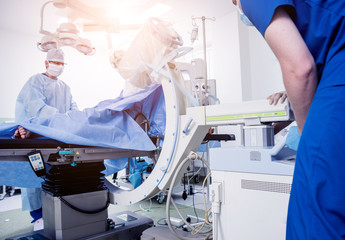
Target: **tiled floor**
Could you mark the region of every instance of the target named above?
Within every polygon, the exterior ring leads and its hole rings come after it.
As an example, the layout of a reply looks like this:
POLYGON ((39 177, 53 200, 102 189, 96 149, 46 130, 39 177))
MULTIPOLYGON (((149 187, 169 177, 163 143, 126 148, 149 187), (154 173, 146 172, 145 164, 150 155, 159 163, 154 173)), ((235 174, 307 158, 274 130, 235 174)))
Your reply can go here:
MULTIPOLYGON (((183 186, 178 189, 182 191, 180 193, 180 191, 173 194, 176 203, 179 204, 186 206, 193 206, 193 201, 196 208, 200 209, 204 209, 204 201, 201 186, 195 186, 194 191, 193 189, 194 195, 188 195, 186 200, 185 201, 182 197, 183 190, 183 186)), ((21 198, 20 191, 17 190, 13 196, 6 195, 4 199, 0 201, 0 212, 8 211, 10 210, 17 209, 21 209, 21 198)), ((164 204, 165 204, 166 197, 165 197, 163 205, 164 204)))
POLYGON ((13 196, 6 195, 4 199, 2 200, 0 200, 0 212, 8 211, 11 210, 16 209, 20 209, 22 205, 20 191, 17 190, 13 196))
MULTIPOLYGON (((21 211, 21 196, 19 191, 12 196, 7 196, 2 200, 0 200, 0 240, 6 239, 6 238, 23 234, 33 231, 33 224, 30 223, 31 219, 28 211, 21 211)), ((151 206, 151 201, 147 200, 130 206, 124 206, 120 207, 113 205, 109 205, 108 211, 110 215, 120 211, 128 210, 148 217, 154 220, 155 224, 158 224, 161 219, 165 218, 166 214, 166 196, 162 204, 158 204, 154 196, 152 199, 152 209, 151 206)), ((193 195, 188 195, 186 200, 183 200, 182 196, 182 192, 174 193, 173 197, 179 208, 179 210, 184 217, 189 217, 193 218, 192 221, 196 221, 197 216, 201 221, 205 216, 203 209, 205 209, 203 202, 203 198, 201 186, 196 186, 195 194, 193 195), (193 197, 194 195, 194 202, 195 210, 193 207, 193 197)), ((171 210, 172 217, 178 217, 175 210, 171 210)))

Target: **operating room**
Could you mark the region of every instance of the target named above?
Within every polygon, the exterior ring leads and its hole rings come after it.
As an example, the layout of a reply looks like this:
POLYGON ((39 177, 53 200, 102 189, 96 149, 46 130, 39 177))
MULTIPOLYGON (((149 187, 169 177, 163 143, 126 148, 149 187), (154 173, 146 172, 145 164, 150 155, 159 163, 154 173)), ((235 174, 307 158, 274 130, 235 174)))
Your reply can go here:
MULTIPOLYGON (((272 162, 281 157, 285 160, 296 152, 287 150, 281 143, 282 153, 270 154, 267 149, 278 151, 273 139, 264 139, 272 129, 266 127, 275 121, 293 120, 293 115, 283 115, 275 113, 289 112, 288 102, 274 106, 267 104, 267 96, 284 90, 281 70, 277 59, 258 31, 243 24, 235 7, 231 0, 189 0, 183 1, 159 0, 81 0, 51 1, 46 5, 42 15, 42 7, 48 0, 0 0, 0 61, 2 74, 0 92, 0 124, 15 124, 16 99, 23 85, 33 74, 46 72, 45 61, 47 53, 40 50, 43 37, 42 29, 49 32, 56 32, 60 24, 70 21, 74 23, 78 30, 78 37, 90 40, 92 53, 84 54, 74 47, 68 46, 60 46, 64 53, 65 63, 64 70, 60 78, 70 87, 74 100, 80 110, 91 109, 104 100, 115 99, 124 94, 131 95, 132 93, 123 77, 114 66, 111 55, 117 50, 126 51, 134 40, 141 41, 136 36, 151 17, 168 23, 181 38, 181 56, 175 59, 169 58, 177 66, 170 72, 167 62, 157 74, 162 74, 163 78, 176 78, 180 66, 194 66, 198 62, 197 77, 191 84, 190 76, 181 70, 182 82, 188 85, 198 83, 198 87, 207 86, 211 89, 210 96, 198 95, 210 99, 205 105, 211 104, 216 106, 205 111, 205 119, 216 119, 220 122, 199 122, 199 112, 192 110, 181 111, 181 119, 168 125, 168 118, 164 128, 174 128, 176 124, 181 124, 181 139, 172 141, 178 146, 176 151, 168 157, 179 159, 176 163, 171 162, 170 166, 179 169, 179 164, 185 159, 198 159, 207 171, 203 161, 210 161, 209 156, 210 146, 205 144, 203 152, 197 152, 204 135, 218 132, 220 139, 212 141, 222 150, 213 150, 213 157, 231 158, 225 150, 234 147, 231 154, 245 158, 250 153, 250 160, 257 160, 257 152, 262 163, 266 156, 272 162), (239 150, 247 140, 241 139, 240 146, 231 144, 233 135, 237 140, 245 129, 259 135, 264 143, 257 143, 252 139, 248 146, 264 149, 253 152, 245 149, 243 155, 239 150), (248 119, 233 121, 219 121, 223 106, 237 106, 227 114, 233 116, 251 114, 248 119), (84 3, 89 9, 98 9, 90 14, 76 11, 72 1, 84 3), (52 3, 71 2, 71 6, 60 8, 52 3), (266 121, 262 114, 273 111, 272 116, 266 121), (249 129, 259 123, 260 127, 255 132, 249 129), (108 26, 98 24, 101 20, 112 25, 108 26), (191 39, 197 28, 197 37, 191 39), (231 137, 223 139, 224 134, 231 137), (249 112, 242 112, 247 107, 249 112), (198 143, 192 143, 196 138, 198 143), (206 73, 207 81, 203 78, 206 73)), ((98 231, 91 232, 90 236, 75 235, 51 222, 52 216, 45 215, 43 206, 43 220, 46 216, 45 224, 50 226, 35 232, 29 218, 29 213, 21 210, 20 189, 11 188, 15 193, 6 192, 6 186, 0 182, 5 195, 0 202, 0 239, 24 239, 26 232, 32 232, 34 239, 179 239, 176 232, 169 237, 155 233, 145 235, 142 226, 134 226, 139 237, 125 238, 120 234, 112 237, 98 231)), ((242 218, 253 218, 253 221, 265 221, 264 211, 273 218, 266 221, 267 228, 259 239, 284 239, 287 203, 288 195, 284 192, 277 193, 285 196, 265 196, 242 192, 236 189, 234 193, 245 199, 257 198, 259 202, 269 200, 255 216, 251 216, 250 209, 261 207, 256 203, 235 198, 235 202, 242 207, 219 207, 224 215, 220 215, 216 236, 212 239, 253 239, 249 232, 240 237, 246 226, 238 228, 238 224, 246 222, 242 218), (232 216, 240 216, 239 211, 249 207, 238 222, 226 216, 224 211, 233 211, 232 216), (228 231, 239 228, 236 233, 228 235, 228 231), (226 223, 234 223, 234 227, 226 228, 226 223), (277 228, 270 237, 270 228, 277 228)), ((289 168, 273 166, 270 171, 270 162, 263 166, 258 166, 258 173, 251 162, 248 171, 244 170, 244 181, 275 183, 291 186, 292 163, 282 163, 289 168), (260 175, 257 179, 251 175, 260 175)), ((159 220, 167 218, 165 209, 169 186, 175 176, 171 173, 168 180, 163 180, 169 174, 163 175, 159 183, 148 190, 150 197, 134 197, 136 206, 149 208, 152 203, 157 204, 157 193, 165 195, 164 202, 157 205, 165 208, 147 225, 168 228, 166 224, 161 224, 159 220), (159 185, 165 183, 163 192, 159 185)), ((167 114, 173 114, 168 108, 176 98, 170 97, 176 91, 184 95, 188 106, 192 109, 196 96, 194 87, 181 89, 174 79, 175 88, 171 90, 168 86, 163 86, 167 114)), ((237 181, 238 175, 229 177, 224 173, 220 173, 205 185, 206 191, 221 192, 227 187, 228 181, 237 181)), ((112 207, 121 210, 133 210, 121 201, 116 202, 117 192, 110 201, 112 207)), ((158 211, 158 207, 135 212, 134 216, 141 215, 149 217, 151 212, 158 211)), ((182 231, 182 239, 194 238, 190 232, 184 231, 174 225, 175 231, 182 231)), ((245 164, 238 162, 234 172, 241 172, 245 164)), ((79 147, 99 140, 75 142, 79 147)), ((211 239, 209 232, 202 237, 198 233, 195 239, 211 239)), ((135 150, 138 135, 136 139, 131 141, 131 150, 135 150)), ((131 225, 116 225, 111 232, 131 225)), ((181 206, 190 206, 190 202, 186 203, 181 200, 177 202, 181 206)), ((59 204, 47 197, 44 203, 59 204)), ((138 150, 144 150, 146 145, 137 143, 138 150)), ((259 227, 253 225, 253 234, 260 232, 259 227)), ((115 148, 105 143, 93 146, 115 148)), ((223 191, 220 198, 223 202, 228 198, 223 191)), ((226 163, 222 161, 212 165, 216 168, 226 163)), ((207 194, 199 193, 200 203, 207 194)), ((207 199, 205 205, 212 206, 212 199, 207 199)), ((162 144, 155 147, 162 147, 170 140, 166 138, 162 144)), ((0 153, 0 164, 7 159, 0 153)), ((83 232, 82 228, 75 227, 75 231, 83 232)), ((140 101, 148 99, 139 94, 140 101)), ((201 191, 202 180, 197 188, 201 191)), ((176 184, 185 187, 182 181, 176 184)), ((215 221, 211 218, 211 229, 215 221)), ((177 221, 177 214, 172 220, 177 221)), ((125 158, 121 152, 120 158, 125 158)), ((189 171, 184 166, 183 171, 189 171)), ((68 220, 61 214, 61 218, 68 220)), ((60 141, 65 138, 56 138, 60 141)), ((145 186, 145 190, 151 187, 145 186)), ((190 214, 194 215, 194 209, 190 214)))

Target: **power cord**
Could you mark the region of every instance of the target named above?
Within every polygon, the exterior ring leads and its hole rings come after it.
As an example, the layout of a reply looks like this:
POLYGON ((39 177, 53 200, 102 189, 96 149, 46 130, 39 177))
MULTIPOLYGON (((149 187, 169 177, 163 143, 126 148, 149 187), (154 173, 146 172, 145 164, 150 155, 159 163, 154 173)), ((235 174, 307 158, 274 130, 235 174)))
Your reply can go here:
POLYGON ((109 196, 107 193, 107 198, 106 205, 103 207, 99 209, 93 210, 89 210, 81 209, 73 205, 66 200, 60 196, 57 197, 66 205, 76 211, 87 214, 95 214, 101 212, 105 210, 109 207, 110 203, 109 196))

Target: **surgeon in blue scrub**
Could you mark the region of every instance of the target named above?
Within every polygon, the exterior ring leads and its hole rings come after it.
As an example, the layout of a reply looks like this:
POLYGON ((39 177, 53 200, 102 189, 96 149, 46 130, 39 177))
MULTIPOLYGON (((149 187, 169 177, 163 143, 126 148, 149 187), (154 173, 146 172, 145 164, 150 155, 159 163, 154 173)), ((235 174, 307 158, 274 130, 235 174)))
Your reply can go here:
MULTIPOLYGON (((58 78, 63 72, 65 63, 64 58, 64 52, 60 49, 52 49, 47 52, 45 63, 46 71, 45 73, 39 73, 31 77, 25 84, 21 90, 17 98, 15 113, 15 121, 18 122, 35 117, 49 117, 57 113, 64 113, 70 110, 77 110, 78 108, 72 97, 70 87, 64 82, 58 78)), ((22 202, 22 210, 29 210, 34 222, 34 230, 38 230, 43 227, 42 214, 41 188, 21 188, 22 202)), ((20 126, 15 133, 15 137, 24 139, 29 138, 32 133, 20 126)))
POLYGON ((345 143, 344 139, 345 131, 345 1, 338 0, 232 0, 238 8, 243 22, 248 25, 253 24, 265 39, 279 61, 282 71, 284 84, 295 115, 299 133, 302 134, 298 148, 288 212, 286 239, 291 240, 312 239, 333 240, 345 238, 345 159, 344 155, 345 143))

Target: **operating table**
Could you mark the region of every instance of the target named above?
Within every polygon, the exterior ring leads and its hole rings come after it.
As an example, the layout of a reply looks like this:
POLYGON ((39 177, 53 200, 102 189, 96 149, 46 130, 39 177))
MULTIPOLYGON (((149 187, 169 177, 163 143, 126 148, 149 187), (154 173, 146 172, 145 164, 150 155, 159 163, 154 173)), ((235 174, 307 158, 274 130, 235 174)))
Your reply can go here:
MULTIPOLYGON (((42 194, 43 216, 45 223, 44 232, 24 234, 26 237, 39 235, 48 239, 73 239, 92 236, 98 234, 98 238, 106 239, 111 237, 114 239, 120 239, 125 236, 133 239, 138 238, 143 230, 153 225, 152 220, 133 213, 125 212, 116 215, 109 218, 107 208, 111 201, 108 194, 106 180, 104 176, 101 172, 105 169, 103 162, 104 159, 113 159, 146 156, 154 158, 156 152, 152 151, 141 151, 85 146, 68 144, 50 139, 0 139, 0 160, 11 161, 28 161, 28 154, 34 150, 41 153, 45 162, 46 172, 42 186, 42 194), (137 231, 132 231, 134 226, 137 231), (120 231, 117 227, 121 227, 120 231)), ((19 236, 12 239, 17 239, 24 236, 19 236)))

